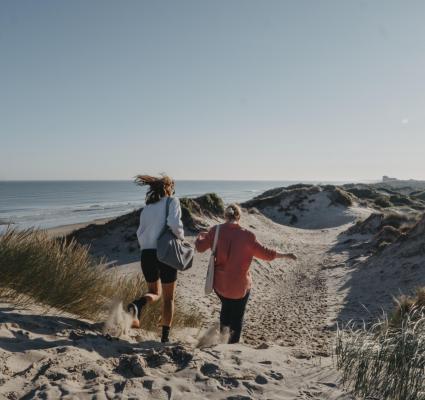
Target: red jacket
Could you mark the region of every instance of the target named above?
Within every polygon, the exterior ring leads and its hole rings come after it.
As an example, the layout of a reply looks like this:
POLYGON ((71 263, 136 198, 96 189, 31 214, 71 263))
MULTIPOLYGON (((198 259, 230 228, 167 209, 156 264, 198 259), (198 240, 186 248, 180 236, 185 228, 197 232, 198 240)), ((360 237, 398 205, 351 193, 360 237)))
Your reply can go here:
MULTIPOLYGON (((239 224, 231 223, 226 223, 220 226, 219 236, 217 245, 214 278, 214 290, 223 297, 231 299, 239 299, 243 298, 251 287, 252 282, 251 275, 249 270, 251 262, 254 257, 270 261, 276 259, 276 251, 267 248, 260 244, 253 233, 243 228, 239 224)), ((206 235, 197 239, 195 243, 196 248, 200 253, 212 248, 215 234, 216 227, 214 225, 206 235)))

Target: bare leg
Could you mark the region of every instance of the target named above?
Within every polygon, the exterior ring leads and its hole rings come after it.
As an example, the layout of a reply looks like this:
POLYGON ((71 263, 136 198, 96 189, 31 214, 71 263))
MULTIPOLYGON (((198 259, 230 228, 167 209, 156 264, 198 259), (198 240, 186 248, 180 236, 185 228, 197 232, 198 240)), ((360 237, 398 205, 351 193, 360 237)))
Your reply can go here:
POLYGON ((161 283, 159 279, 157 281, 149 283, 150 282, 147 283, 148 287, 148 292, 142 297, 146 297, 148 303, 153 303, 159 300, 161 296, 161 283))
POLYGON ((163 300, 162 321, 162 325, 165 326, 170 327, 172 323, 174 312, 174 301, 176 285, 176 281, 171 283, 162 283, 163 300))
POLYGON ((154 282, 147 282, 148 290, 142 297, 134 301, 129 306, 129 311, 133 307, 134 317, 132 324, 132 328, 140 328, 140 317, 142 309, 146 304, 156 302, 160 299, 161 295, 161 290, 160 279, 154 282), (137 316, 136 313, 133 304, 137 307, 137 316))

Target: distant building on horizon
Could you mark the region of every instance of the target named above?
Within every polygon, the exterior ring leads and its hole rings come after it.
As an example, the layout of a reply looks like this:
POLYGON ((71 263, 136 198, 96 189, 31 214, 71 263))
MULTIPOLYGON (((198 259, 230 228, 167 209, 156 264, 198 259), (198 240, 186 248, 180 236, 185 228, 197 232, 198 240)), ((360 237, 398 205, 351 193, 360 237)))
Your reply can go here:
POLYGON ((387 176, 384 175, 382 179, 383 182, 387 182, 396 181, 399 179, 395 178, 394 178, 387 176))

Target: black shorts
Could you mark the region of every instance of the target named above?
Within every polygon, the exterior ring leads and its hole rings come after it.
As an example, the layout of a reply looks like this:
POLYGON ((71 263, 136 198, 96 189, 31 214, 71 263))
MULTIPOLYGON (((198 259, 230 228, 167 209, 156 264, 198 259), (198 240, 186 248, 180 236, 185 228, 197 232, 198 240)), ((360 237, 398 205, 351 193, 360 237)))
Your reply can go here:
POLYGON ((152 283, 160 279, 162 283, 171 283, 177 281, 177 270, 161 262, 157 258, 157 253, 156 249, 143 249, 141 255, 141 266, 145 279, 148 283, 152 283))

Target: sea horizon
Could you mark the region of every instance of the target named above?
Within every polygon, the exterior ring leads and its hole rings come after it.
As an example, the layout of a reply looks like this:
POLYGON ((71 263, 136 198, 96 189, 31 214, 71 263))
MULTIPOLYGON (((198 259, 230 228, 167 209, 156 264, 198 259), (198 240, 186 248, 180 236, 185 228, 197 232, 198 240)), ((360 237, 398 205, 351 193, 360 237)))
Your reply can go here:
MULTIPOLYGON (((132 180, 1 180, 0 185, 0 226, 3 230, 6 226, 10 225, 18 229, 23 229, 32 227, 44 229, 79 223, 84 223, 103 218, 112 218, 130 212, 143 206, 146 189, 136 185, 132 180)), ((221 197, 225 203, 246 201, 267 190, 299 183, 312 184, 343 184, 349 181, 267 180, 176 180, 176 196, 181 197, 197 197, 207 193, 215 193, 221 197)))
MULTIPOLYGON (((284 179, 280 180, 272 179, 173 179, 177 182, 292 182, 296 183, 299 182, 330 183, 338 184, 351 183, 373 183, 381 181, 381 179, 344 179, 340 180, 324 179, 284 179)), ((130 182, 134 183, 134 179, 0 179, 0 183, 9 182, 7 183, 16 182, 130 182)), ((398 180, 404 180, 403 178, 398 180)))

